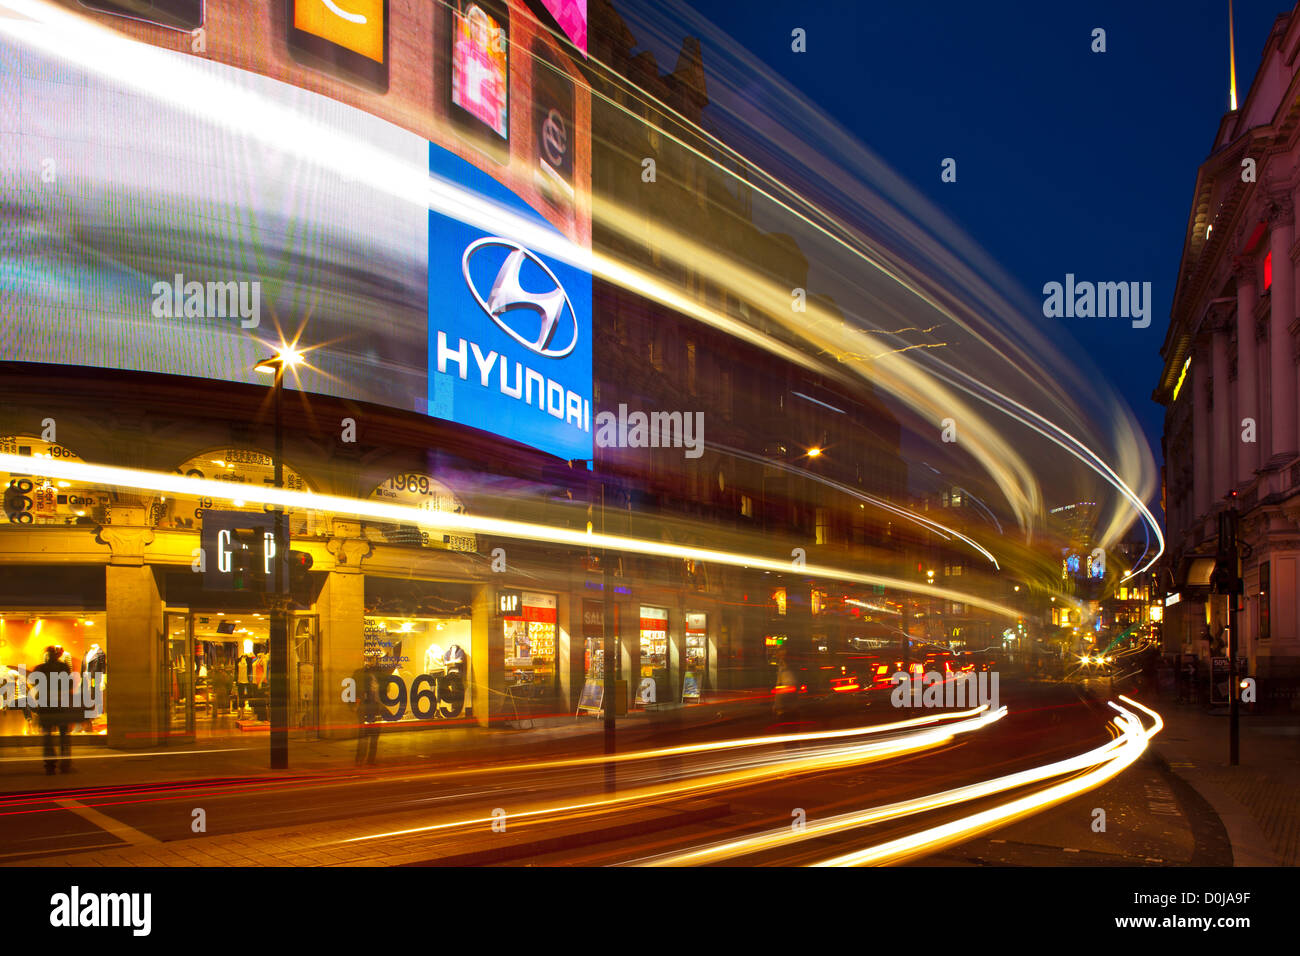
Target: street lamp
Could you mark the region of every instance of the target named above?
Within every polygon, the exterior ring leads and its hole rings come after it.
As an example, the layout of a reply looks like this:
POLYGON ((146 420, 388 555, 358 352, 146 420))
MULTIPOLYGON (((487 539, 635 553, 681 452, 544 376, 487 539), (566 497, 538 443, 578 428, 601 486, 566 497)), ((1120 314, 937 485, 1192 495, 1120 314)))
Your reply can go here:
MULTIPOLYGON (((933 594, 927 594, 927 616, 926 639, 931 640, 933 636, 934 620, 934 598, 933 594)), ((934 585, 935 570, 927 570, 927 583, 932 586, 934 585)))
MULTIPOLYGON (((285 563, 288 551, 285 536, 283 506, 277 505, 274 510, 274 590, 270 603, 270 622, 268 676, 270 688, 270 764, 272 769, 288 769, 288 705, 289 647, 286 616, 285 563)), ((255 371, 273 375, 274 435, 273 461, 275 489, 283 489, 283 438, 282 415, 284 372, 302 362, 302 355, 290 346, 282 346, 275 357, 256 363, 255 371)))

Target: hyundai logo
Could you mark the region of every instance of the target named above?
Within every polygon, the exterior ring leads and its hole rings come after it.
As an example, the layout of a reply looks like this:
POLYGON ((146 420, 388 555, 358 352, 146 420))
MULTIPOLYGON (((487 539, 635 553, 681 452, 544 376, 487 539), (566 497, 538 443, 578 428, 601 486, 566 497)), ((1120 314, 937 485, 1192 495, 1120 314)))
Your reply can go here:
POLYGON ((571 302, 556 276, 537 255, 512 240, 496 237, 484 237, 473 242, 465 249, 462 260, 462 273, 469 289, 481 308, 500 328, 521 345, 542 356, 560 358, 572 352, 578 341, 578 324, 571 302), (470 261, 482 250, 490 247, 499 247, 510 250, 498 270, 486 300, 479 292, 470 274, 470 261), (532 260, 554 284, 554 289, 546 292, 532 292, 522 289, 519 273, 526 260, 532 260), (564 347, 555 344, 557 330, 566 311, 572 332, 564 347), (540 322, 524 321, 530 314, 540 322))

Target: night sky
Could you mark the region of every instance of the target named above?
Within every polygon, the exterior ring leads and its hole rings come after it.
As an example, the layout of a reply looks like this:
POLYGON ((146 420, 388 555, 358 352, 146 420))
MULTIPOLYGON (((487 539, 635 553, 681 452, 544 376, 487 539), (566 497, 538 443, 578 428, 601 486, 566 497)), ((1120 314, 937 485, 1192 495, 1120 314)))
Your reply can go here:
MULTIPOLYGON (((1063 280, 1066 273, 1094 281, 1151 281, 1154 303, 1150 328, 1138 331, 1121 319, 1046 319, 1080 344, 1134 410, 1159 462, 1163 409, 1152 400, 1197 167, 1207 157, 1221 117, 1228 109, 1227 2, 1090 3, 990 5, 934 0, 923 3, 864 3, 859 0, 819 0, 804 4, 694 0, 693 6, 847 128, 985 248, 1039 303, 1044 283, 1063 280), (940 182, 940 161, 947 156, 958 160, 957 183, 940 182), (791 29, 807 30, 807 54, 791 52, 791 29), (1090 50, 1094 27, 1106 29, 1106 53, 1090 50)), ((1236 6, 1238 92, 1243 103, 1273 21, 1286 8, 1281 0, 1239 0, 1236 6)), ((707 70, 709 44, 702 47, 707 70)))

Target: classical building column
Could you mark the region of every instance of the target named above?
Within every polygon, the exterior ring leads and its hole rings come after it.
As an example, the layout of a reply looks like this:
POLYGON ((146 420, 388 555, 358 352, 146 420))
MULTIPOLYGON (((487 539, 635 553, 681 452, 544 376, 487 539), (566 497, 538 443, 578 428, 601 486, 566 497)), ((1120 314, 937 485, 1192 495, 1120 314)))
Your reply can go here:
MULTIPOLYGON (((1254 419, 1257 440, 1253 443, 1241 441, 1239 433, 1235 444, 1237 452, 1235 481, 1239 486, 1249 482, 1260 465, 1259 442, 1264 438, 1259 432, 1262 427, 1258 395, 1258 357, 1256 341, 1254 312, 1257 300, 1257 285, 1255 263, 1247 259, 1239 259, 1232 264, 1237 288, 1237 311, 1236 318, 1237 340, 1237 411, 1232 429, 1242 429, 1242 419, 1254 419)), ((1274 252, 1274 263, 1279 260, 1274 252)))
POLYGON ((1211 481, 1207 511, 1225 495, 1233 483, 1230 465, 1232 459, 1231 444, 1234 434, 1229 416, 1231 407, 1231 395, 1228 382, 1228 352, 1229 326, 1220 316, 1212 314, 1214 324, 1212 329, 1211 362, 1212 442, 1210 467, 1211 481))
POLYGON ((113 508, 113 523, 96 528, 96 541, 111 548, 111 555, 105 571, 106 628, 105 649, 110 655, 111 671, 105 687, 105 707, 108 725, 108 746, 121 749, 155 747, 168 731, 162 655, 163 641, 162 603, 152 567, 145 563, 145 551, 155 538, 143 508, 113 508))
POLYGON ((356 737, 359 718, 355 703, 343 700, 343 682, 361 668, 364 660, 365 578, 361 560, 370 554, 372 545, 363 537, 359 521, 333 518, 332 536, 325 545, 334 562, 315 605, 319 617, 321 662, 320 676, 321 737, 356 737))
POLYGON ((1296 267, 1292 262, 1291 255, 1294 242, 1294 205, 1290 193, 1275 195, 1269 213, 1271 227, 1270 246, 1274 265, 1269 328, 1271 439, 1272 457, 1295 455, 1300 446, 1297 436, 1297 399, 1296 366, 1293 354, 1290 327, 1296 317, 1294 297, 1296 267))

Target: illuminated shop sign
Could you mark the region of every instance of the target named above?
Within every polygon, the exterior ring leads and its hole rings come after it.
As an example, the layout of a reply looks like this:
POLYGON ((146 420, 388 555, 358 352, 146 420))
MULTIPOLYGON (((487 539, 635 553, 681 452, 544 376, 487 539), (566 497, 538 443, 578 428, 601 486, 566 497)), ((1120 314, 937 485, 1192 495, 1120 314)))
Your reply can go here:
POLYGON ((208 510, 204 515, 200 539, 204 557, 203 585, 206 590, 238 590, 263 591, 274 574, 275 543, 273 514, 265 513, 208 510))
MULTIPOLYGON (((430 209, 429 218, 429 414, 490 431, 568 460, 592 458, 591 406, 592 376, 591 273, 542 255, 512 237, 490 233, 430 209)), ((491 177, 450 152, 430 146, 430 172, 436 177, 472 188, 475 193, 559 236, 539 214, 491 177)))
POLYGON ((522 610, 522 596, 520 591, 516 589, 503 589, 497 591, 496 613, 500 616, 519 616, 522 610))

